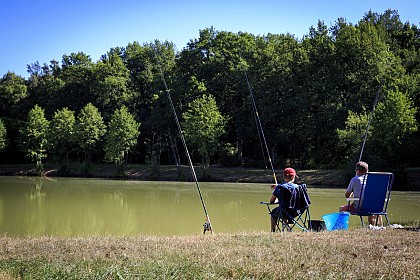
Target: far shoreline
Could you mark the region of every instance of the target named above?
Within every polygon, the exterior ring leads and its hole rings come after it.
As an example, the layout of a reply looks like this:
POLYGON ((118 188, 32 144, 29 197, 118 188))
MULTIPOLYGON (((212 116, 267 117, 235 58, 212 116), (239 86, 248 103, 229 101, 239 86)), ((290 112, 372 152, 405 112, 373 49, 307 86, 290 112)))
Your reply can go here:
MULTIPOLYGON (((51 164, 44 165, 44 176, 49 177, 97 178, 122 180, 157 181, 180 181, 184 182, 193 181, 190 168, 189 166, 183 165, 178 167, 173 165, 160 165, 158 170, 154 169, 151 165, 139 164, 128 165, 124 170, 124 176, 117 175, 117 169, 115 165, 111 164, 93 164, 89 173, 85 174, 78 169, 77 165, 72 165, 69 170, 69 173, 64 176, 58 174, 56 167, 51 164)), ((244 183, 261 183, 274 184, 274 178, 271 170, 254 168, 236 167, 227 167, 211 166, 208 178, 202 178, 201 166, 194 166, 199 182, 221 182, 244 183)), ((342 170, 302 170, 296 169, 299 177, 299 182, 314 186, 344 187, 349 178, 349 174, 342 170)), ((37 172, 34 164, 15 164, 11 165, 0 165, 0 176, 37 176, 37 172)), ((277 178, 281 178, 281 171, 275 171, 277 178)))
MULTIPOLYGON (((70 165, 69 172, 64 176, 58 174, 56 165, 48 163, 44 165, 44 173, 45 177, 95 178, 119 180, 160 181, 173 181, 188 182, 193 180, 189 166, 161 165, 158 169, 149 164, 130 164, 125 167, 123 176, 117 174, 117 167, 113 164, 92 164, 91 168, 88 174, 83 173, 80 169, 80 165, 74 163, 70 165)), ((222 167, 215 165, 210 168, 208 177, 203 179, 200 166, 194 167, 199 182, 252 183, 274 184, 274 177, 272 171, 267 169, 240 167, 222 167)), ((308 187, 327 188, 346 188, 348 182, 353 175, 352 171, 340 169, 334 169, 324 170, 322 169, 302 170, 295 168, 299 177, 298 183, 306 183, 308 187)), ((34 164, 5 164, 0 166, 0 176, 37 176, 36 168, 34 164)), ((420 168, 408 168, 404 177, 408 187, 402 189, 397 187, 396 189, 415 191, 420 191, 420 168)), ((281 170, 275 170, 277 179, 281 178, 281 170)))

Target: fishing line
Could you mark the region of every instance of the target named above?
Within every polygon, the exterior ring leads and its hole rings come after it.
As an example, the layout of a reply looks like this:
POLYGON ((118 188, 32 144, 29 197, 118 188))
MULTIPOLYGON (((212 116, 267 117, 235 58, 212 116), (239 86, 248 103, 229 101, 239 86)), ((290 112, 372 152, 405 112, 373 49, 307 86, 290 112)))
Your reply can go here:
POLYGON ((367 126, 364 134, 364 138, 362 144, 360 153, 359 157, 359 161, 361 161, 365 145, 367 138, 367 136, 371 121, 377 104, 379 100, 382 96, 383 92, 381 90, 382 86, 383 85, 380 85, 374 102, 373 107, 370 113, 367 126), (381 97, 380 95, 381 91, 382 92, 381 97))
MULTIPOLYGON (((267 162, 267 161, 264 148, 262 139, 261 138, 261 134, 258 130, 258 134, 260 145, 261 150, 262 152, 265 168, 266 169, 268 169, 267 162)), ((257 128, 258 129, 258 121, 256 115, 257 114, 254 114, 254 118, 257 128)))
MULTIPOLYGON (((261 139, 263 140, 267 155, 273 175, 274 180, 276 185, 277 185, 277 180, 276 176, 271 157, 269 151, 263 128, 261 122, 257 108, 254 96, 251 88, 246 70, 244 68, 244 73, 250 94, 252 106, 254 111, 258 130, 261 144, 261 139)), ((265 155, 264 158, 265 160, 265 155)))
POLYGON ((157 50, 155 48, 155 57, 158 64, 159 71, 162 79, 171 108, 174 116, 175 120, 183 146, 185 150, 189 164, 191 172, 197 188, 202 205, 206 218, 204 225, 204 229, 203 233, 205 234, 206 231, 210 231, 213 235, 214 234, 213 230, 207 210, 203 199, 198 181, 196 174, 189 152, 183 133, 173 102, 166 82, 160 62, 156 54, 157 50))

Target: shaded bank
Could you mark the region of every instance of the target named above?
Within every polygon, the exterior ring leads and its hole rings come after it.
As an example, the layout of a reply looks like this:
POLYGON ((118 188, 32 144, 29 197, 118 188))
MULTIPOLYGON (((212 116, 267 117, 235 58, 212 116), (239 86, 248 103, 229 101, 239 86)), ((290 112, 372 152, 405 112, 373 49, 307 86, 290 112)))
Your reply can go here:
MULTIPOLYGON (((117 167, 112 164, 94 164, 87 175, 74 164, 71 168, 68 177, 81 177, 126 179, 139 180, 174 181, 192 181, 189 167, 185 165, 179 167, 171 165, 160 166, 158 170, 154 169, 151 165, 128 165, 125 169, 125 176, 117 175, 117 167)), ((265 183, 269 184, 273 183, 273 179, 271 170, 265 169, 230 167, 225 167, 211 166, 208 177, 202 178, 201 168, 198 165, 195 169, 200 181, 229 182, 258 183, 265 183)), ((301 170, 297 169, 299 175, 300 181, 307 183, 309 185, 317 185, 341 187, 347 184, 348 178, 353 174, 340 170, 301 170)), ((0 176, 32 176, 36 175, 35 165, 29 164, 23 165, 0 165, 0 176)), ((44 167, 46 176, 52 177, 59 176, 54 165, 46 164, 44 167)), ((276 170, 278 178, 281 178, 281 170, 276 170)))

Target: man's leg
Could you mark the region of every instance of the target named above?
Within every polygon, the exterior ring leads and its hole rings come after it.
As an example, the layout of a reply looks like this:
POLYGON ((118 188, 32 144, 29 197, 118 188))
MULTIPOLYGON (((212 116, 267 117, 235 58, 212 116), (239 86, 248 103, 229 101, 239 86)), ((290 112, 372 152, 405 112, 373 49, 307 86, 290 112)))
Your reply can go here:
POLYGON ((370 225, 378 226, 382 226, 382 216, 380 215, 372 215, 368 217, 368 220, 370 225))
POLYGON ((339 212, 350 212, 357 211, 357 210, 356 206, 352 203, 350 204, 348 204, 341 206, 340 205, 339 212))
POLYGON ((339 211, 340 212, 349 212, 350 208, 350 205, 349 204, 345 204, 347 205, 340 206, 339 211))
POLYGON ((277 218, 272 215, 271 216, 271 231, 274 232, 276 231, 277 223, 277 218))

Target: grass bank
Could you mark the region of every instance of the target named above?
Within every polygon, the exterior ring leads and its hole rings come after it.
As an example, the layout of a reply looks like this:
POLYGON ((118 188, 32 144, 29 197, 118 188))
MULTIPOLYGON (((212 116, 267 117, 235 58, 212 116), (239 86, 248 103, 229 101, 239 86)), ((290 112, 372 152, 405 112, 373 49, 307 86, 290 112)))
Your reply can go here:
POLYGON ((198 235, 177 237, 153 237, 149 236, 131 237, 54 238, 56 237, 26 238, 0 237, 0 278, 5 279, 306 279, 420 279, 420 240, 418 232, 389 228, 382 231, 374 231, 360 228, 347 231, 296 233, 275 233, 257 232, 233 234, 198 235))

